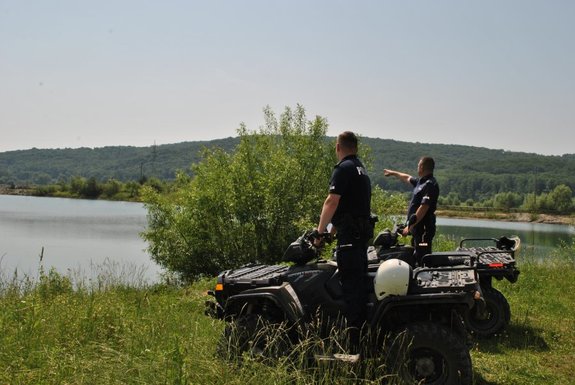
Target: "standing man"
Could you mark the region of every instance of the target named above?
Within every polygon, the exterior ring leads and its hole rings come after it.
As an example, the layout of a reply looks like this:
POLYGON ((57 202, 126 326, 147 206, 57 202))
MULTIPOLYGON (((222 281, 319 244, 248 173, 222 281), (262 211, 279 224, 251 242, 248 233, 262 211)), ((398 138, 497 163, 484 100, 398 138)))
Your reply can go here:
POLYGON ((418 178, 396 171, 384 169, 384 176, 394 176, 414 187, 412 196, 407 213, 408 225, 403 232, 404 237, 410 233, 413 235, 413 241, 415 261, 420 266, 423 256, 432 252, 432 241, 436 231, 436 219, 435 214, 439 192, 439 186, 433 174, 435 164, 433 158, 424 156, 418 162, 418 178))
POLYGON ((347 131, 338 135, 336 143, 336 152, 339 162, 334 168, 330 182, 328 195, 323 205, 317 230, 320 234, 326 232, 328 224, 331 222, 337 233, 336 255, 346 308, 344 313, 350 333, 350 340, 352 349, 359 349, 359 342, 360 330, 366 318, 367 289, 365 284, 367 269, 367 248, 369 239, 373 237, 373 223, 371 219, 371 183, 364 166, 357 156, 358 142, 356 135, 352 132, 347 131))

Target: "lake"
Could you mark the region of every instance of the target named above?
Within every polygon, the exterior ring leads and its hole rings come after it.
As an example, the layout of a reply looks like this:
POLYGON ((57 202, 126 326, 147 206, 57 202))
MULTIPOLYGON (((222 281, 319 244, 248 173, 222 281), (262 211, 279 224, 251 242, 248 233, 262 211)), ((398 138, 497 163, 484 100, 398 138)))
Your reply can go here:
POLYGON ((569 244, 575 235, 575 227, 567 225, 534 223, 497 221, 472 219, 437 218, 438 232, 454 238, 457 242, 464 238, 498 238, 502 236, 518 235, 521 240, 521 250, 519 256, 530 256, 540 259, 544 258, 563 241, 569 244))
POLYGON ((37 276, 42 253, 42 263, 46 271, 52 266, 60 272, 65 273, 70 270, 88 277, 95 272, 112 268, 122 273, 141 276, 148 281, 156 281, 161 270, 150 258, 146 251, 146 243, 138 236, 146 227, 146 210, 141 203, 18 196, 0 195, 0 267, 4 276, 11 275, 17 269, 19 274, 37 276))
MULTIPOLYGON (((148 281, 157 281, 162 269, 152 261, 146 250, 147 245, 139 235, 146 227, 146 209, 139 203, 0 195, 0 271, 4 277, 10 277, 16 269, 19 275, 37 276, 40 264, 40 254, 45 271, 52 267, 62 273, 72 272, 89 277, 103 270, 112 269, 119 270, 123 274, 132 274, 148 281)), ((463 219, 438 218, 438 231, 458 241, 464 237, 498 238, 503 235, 519 235, 522 241, 522 253, 529 253, 543 258, 562 241, 570 242, 575 233, 573 226, 463 219)))

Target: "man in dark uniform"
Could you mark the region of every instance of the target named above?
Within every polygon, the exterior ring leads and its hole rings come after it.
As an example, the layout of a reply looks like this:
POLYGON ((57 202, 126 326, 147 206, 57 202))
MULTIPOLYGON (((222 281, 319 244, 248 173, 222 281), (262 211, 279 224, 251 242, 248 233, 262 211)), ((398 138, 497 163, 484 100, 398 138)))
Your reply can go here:
POLYGON ((337 235, 336 256, 344 298, 346 304, 345 315, 350 332, 350 341, 353 349, 357 349, 359 344, 359 332, 366 318, 367 290, 365 286, 365 278, 367 271, 367 248, 369 239, 373 236, 373 224, 370 218, 371 188, 371 183, 364 166, 357 156, 358 142, 356 135, 346 130, 338 136, 336 144, 336 152, 339 162, 335 167, 331 177, 328 195, 323 205, 317 230, 320 234, 326 232, 328 224, 332 223, 337 235))
POLYGON ((413 235, 413 244, 415 248, 415 261, 419 266, 423 256, 432 252, 432 243, 436 230, 436 219, 435 214, 439 192, 439 186, 433 174, 435 164, 433 158, 429 157, 423 157, 419 160, 418 167, 418 174, 419 178, 412 177, 411 175, 392 170, 384 169, 384 176, 394 176, 414 187, 412 196, 407 213, 408 225, 403 232, 404 237, 410 233, 413 235))

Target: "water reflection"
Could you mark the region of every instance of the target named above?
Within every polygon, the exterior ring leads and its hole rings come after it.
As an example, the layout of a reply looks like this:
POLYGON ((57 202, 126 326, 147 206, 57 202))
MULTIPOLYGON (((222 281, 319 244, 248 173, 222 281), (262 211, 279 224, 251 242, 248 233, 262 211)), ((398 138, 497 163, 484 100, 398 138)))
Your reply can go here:
POLYGON ((516 235, 520 237, 522 244, 520 256, 533 256, 537 258, 543 258, 549 255, 553 249, 557 247, 563 242, 570 243, 575 233, 575 229, 573 226, 563 225, 534 223, 512 222, 466 219, 442 218, 438 218, 438 232, 453 238, 458 241, 464 238, 498 238, 504 235, 508 236, 512 235, 516 235))
POLYGON ((35 276, 39 267, 39 257, 43 250, 43 264, 46 270, 52 267, 63 273, 71 270, 84 272, 112 261, 117 264, 145 270, 144 278, 151 280, 156 279, 160 269, 150 258, 145 251, 146 245, 139 235, 146 227, 146 213, 143 205, 136 203, 80 200, 53 198, 6 196, 0 195, 0 267, 4 275, 11 274, 17 269, 19 273, 35 276))

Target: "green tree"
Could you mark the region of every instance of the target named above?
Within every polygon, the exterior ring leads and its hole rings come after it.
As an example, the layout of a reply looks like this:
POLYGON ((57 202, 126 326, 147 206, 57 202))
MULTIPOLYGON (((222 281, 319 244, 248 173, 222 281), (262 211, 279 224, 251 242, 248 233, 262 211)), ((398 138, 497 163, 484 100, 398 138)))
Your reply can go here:
POLYGON ((122 183, 114 179, 110 179, 105 183, 103 184, 102 189, 102 195, 108 198, 112 198, 114 197, 121 191, 122 187, 122 183))
POLYGON ((408 198, 407 198, 406 194, 390 193, 383 190, 378 186, 374 186, 372 190, 372 196, 371 207, 372 213, 378 215, 378 223, 376 223, 375 229, 376 233, 385 229, 392 229, 395 222, 404 222, 407 209, 408 198))
POLYGON ((523 203, 521 207, 523 209, 529 212, 536 212, 540 209, 539 208, 537 204, 537 198, 536 194, 532 193, 529 193, 525 195, 523 203))
POLYGON ((84 187, 80 192, 82 196, 90 199, 94 199, 99 197, 99 196, 102 192, 102 188, 98 182, 95 177, 90 177, 92 178, 89 178, 84 187))
POLYGON ((509 210, 509 209, 518 207, 522 204, 523 200, 520 194, 512 192, 503 192, 495 195, 493 199, 495 209, 509 210))
POLYGON ((125 189, 128 194, 129 198, 134 199, 135 199, 139 198, 140 194, 141 185, 138 182, 134 181, 130 181, 125 184, 125 189))
POLYGON ((78 196, 82 194, 82 191, 84 191, 86 187, 87 183, 86 179, 82 177, 76 176, 75 176, 71 178, 70 185, 70 191, 74 194, 78 195, 78 196))
POLYGON ((538 196, 537 197, 537 202, 536 206, 538 211, 549 211, 553 210, 554 206, 554 203, 551 198, 550 194, 546 193, 543 193, 538 196))
POLYGON ((179 172, 171 194, 161 194, 148 187, 144 187, 143 198, 148 210, 149 226, 143 237, 149 242, 149 251, 156 262, 188 279, 192 279, 204 274, 214 274, 223 269, 254 261, 272 263, 280 261, 285 248, 302 230, 316 224, 323 201, 327 193, 327 183, 333 165, 336 161, 333 143, 325 140, 327 121, 320 116, 308 122, 303 107, 299 106, 295 109, 286 108, 279 120, 268 106, 264 111, 266 125, 255 132, 249 132, 243 124, 238 130, 239 144, 232 154, 219 149, 205 149, 201 162, 193 166, 193 179, 179 172))
POLYGON ((460 205, 461 202, 458 194, 454 192, 449 192, 446 196, 442 196, 440 195, 438 199, 438 203, 441 205, 445 205, 454 206, 460 205))
POLYGON ((561 213, 567 213, 571 211, 572 207, 572 192, 571 188, 563 184, 554 188, 549 195, 552 205, 551 209, 561 213))
POLYGON ((143 184, 149 186, 155 190, 160 193, 164 191, 166 188, 166 183, 155 177, 150 177, 152 178, 147 178, 143 184))

